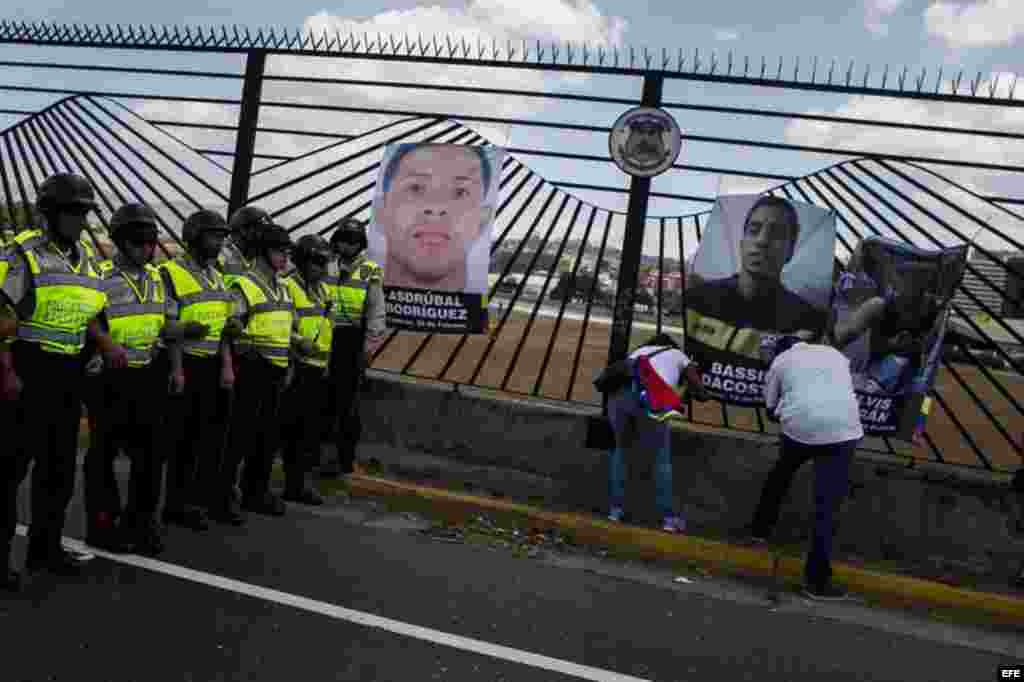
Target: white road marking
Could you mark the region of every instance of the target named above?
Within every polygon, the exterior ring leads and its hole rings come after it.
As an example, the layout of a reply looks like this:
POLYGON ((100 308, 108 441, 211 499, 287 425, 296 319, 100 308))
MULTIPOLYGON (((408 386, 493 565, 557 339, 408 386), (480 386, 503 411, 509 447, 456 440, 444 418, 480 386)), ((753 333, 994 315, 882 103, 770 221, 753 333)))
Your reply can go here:
MULTIPOLYGON (((579 664, 530 652, 427 628, 244 582, 137 555, 117 555, 93 548, 76 539, 64 537, 62 542, 69 548, 89 552, 111 561, 167 575, 199 584, 287 606, 368 627, 374 628, 436 644, 596 682, 651 682, 644 679, 579 664)), ((27 533, 27 527, 19 523, 16 532, 24 537, 27 533)))

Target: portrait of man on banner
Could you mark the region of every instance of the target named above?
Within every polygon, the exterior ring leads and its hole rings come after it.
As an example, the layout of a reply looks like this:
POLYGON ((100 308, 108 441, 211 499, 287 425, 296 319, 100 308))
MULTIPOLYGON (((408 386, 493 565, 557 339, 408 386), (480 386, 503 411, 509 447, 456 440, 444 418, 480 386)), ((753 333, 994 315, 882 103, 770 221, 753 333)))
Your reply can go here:
POLYGON ((849 359, 861 409, 862 422, 866 432, 910 441, 923 430, 927 396, 933 385, 941 356, 942 341, 947 327, 950 305, 966 267, 967 246, 961 246, 940 250, 926 250, 882 237, 870 237, 859 244, 836 283, 833 307, 832 341, 849 359))
POLYGON ((490 268, 491 239, 503 150, 498 148, 451 144, 406 143, 391 145, 385 151, 377 181, 372 221, 368 233, 370 257, 384 265, 384 284, 388 325, 395 328, 436 333, 485 333, 487 326, 487 274, 490 268))
POLYGON ((701 368, 703 381, 710 395, 725 402, 754 406, 765 404, 761 392, 765 367, 760 350, 763 339, 782 334, 796 334, 808 340, 819 340, 825 330, 829 314, 835 243, 835 218, 832 211, 774 196, 735 195, 719 197, 713 208, 688 275, 689 284, 686 294, 686 324, 688 351, 701 368))

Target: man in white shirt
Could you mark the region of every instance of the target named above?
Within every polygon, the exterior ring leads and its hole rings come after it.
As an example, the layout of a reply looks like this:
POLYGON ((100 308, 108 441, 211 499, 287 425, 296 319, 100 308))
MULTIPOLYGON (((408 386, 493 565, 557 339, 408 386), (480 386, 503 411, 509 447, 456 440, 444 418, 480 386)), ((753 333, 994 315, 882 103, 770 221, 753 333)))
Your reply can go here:
POLYGON ((794 336, 785 336, 762 345, 763 360, 770 364, 764 384, 764 394, 768 413, 782 423, 781 456, 767 478, 750 530, 754 540, 762 542, 770 536, 778 518, 781 504, 796 472, 806 461, 813 460, 815 468, 815 521, 812 546, 805 565, 805 596, 819 600, 845 599, 845 590, 832 583, 830 562, 834 514, 847 492, 850 462, 863 433, 848 360, 840 351, 828 345, 805 342, 794 336))

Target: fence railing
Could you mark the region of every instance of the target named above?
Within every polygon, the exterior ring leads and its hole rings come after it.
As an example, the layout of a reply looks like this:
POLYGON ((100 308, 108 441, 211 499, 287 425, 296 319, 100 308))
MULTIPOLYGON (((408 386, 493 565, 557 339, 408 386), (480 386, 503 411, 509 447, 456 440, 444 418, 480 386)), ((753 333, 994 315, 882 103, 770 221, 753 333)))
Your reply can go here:
MULTIPOLYGON (((378 369, 553 400, 600 404, 590 380, 611 358, 663 328, 682 334, 687 257, 699 241, 715 196, 729 191, 768 192, 834 209, 838 223, 837 261, 841 264, 864 236, 881 235, 928 247, 969 243, 996 268, 969 265, 973 286, 961 288, 950 345, 960 349, 943 362, 923 447, 910 447, 874 438, 864 448, 915 461, 928 459, 1001 471, 1019 467, 1024 426, 1024 327, 993 301, 1019 300, 1021 288, 1003 254, 1024 251, 1020 187, 1022 134, 987 122, 1022 105, 1012 81, 932 77, 820 65, 774 63, 624 48, 466 43, 459 40, 302 34, 225 28, 87 27, 0 21, 0 87, 9 105, 0 110, 0 189, 12 220, 25 220, 39 182, 52 171, 81 172, 98 188, 101 224, 124 201, 145 201, 156 207, 166 233, 177 239, 183 219, 200 206, 227 211, 247 203, 259 204, 296 233, 323 232, 345 215, 367 217, 383 148, 394 142, 500 143, 510 151, 502 169, 493 247, 492 332, 487 337, 393 333, 373 361, 378 369), (624 109, 641 104, 660 106, 681 118, 685 151, 669 172, 653 181, 626 178, 614 167, 606 146, 611 123, 624 109), (910 101, 956 115, 911 121, 900 108, 910 101), (798 92, 805 107, 778 108, 774 98, 798 92), (849 95, 879 106, 843 109, 849 95)), ((772 431, 760 410, 695 403, 692 421, 739 430, 772 431)))

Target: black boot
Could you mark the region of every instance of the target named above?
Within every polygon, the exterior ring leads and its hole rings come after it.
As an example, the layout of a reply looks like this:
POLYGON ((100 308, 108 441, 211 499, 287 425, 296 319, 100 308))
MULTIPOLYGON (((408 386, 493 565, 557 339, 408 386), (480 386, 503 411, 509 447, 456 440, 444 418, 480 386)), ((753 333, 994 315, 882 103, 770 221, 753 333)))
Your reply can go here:
POLYGON ((272 493, 267 492, 261 495, 251 496, 244 498, 243 503, 243 508, 248 511, 255 513, 272 516, 285 516, 286 508, 282 500, 272 493))
POLYGON ((154 519, 148 520, 140 520, 134 524, 132 534, 136 553, 143 556, 151 557, 155 557, 161 554, 165 550, 165 546, 159 525, 154 519))
POLYGON ((33 573, 44 571, 62 577, 78 577, 82 575, 83 569, 83 563, 67 552, 62 547, 58 547, 44 554, 34 554, 30 553, 26 560, 26 572, 33 573))
POLYGON ((311 486, 307 485, 305 486, 286 487, 285 491, 282 497, 284 501, 313 506, 322 506, 324 502, 323 498, 316 489, 311 486))
POLYGON ((115 554, 128 553, 134 551, 134 545, 130 539, 114 521, 112 515, 105 513, 99 513, 90 518, 87 529, 86 544, 115 554))
POLYGON ((172 524, 198 531, 206 531, 209 527, 209 522, 206 512, 200 507, 193 505, 185 505, 180 507, 168 507, 164 509, 163 516, 164 523, 172 524))

